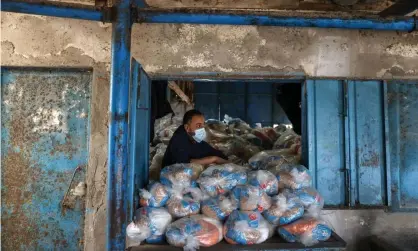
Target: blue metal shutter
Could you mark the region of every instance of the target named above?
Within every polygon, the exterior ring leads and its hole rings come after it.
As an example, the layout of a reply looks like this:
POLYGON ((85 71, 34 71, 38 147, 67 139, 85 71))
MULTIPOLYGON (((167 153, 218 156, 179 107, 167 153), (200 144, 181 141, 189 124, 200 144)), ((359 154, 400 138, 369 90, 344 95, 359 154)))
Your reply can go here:
POLYGON ((313 178, 313 182, 314 186, 324 198, 326 205, 331 206, 342 206, 346 204, 346 177, 344 153, 344 89, 342 81, 334 80, 308 80, 306 84, 307 88, 307 122, 308 144, 308 165, 313 178))
POLYGON ((381 81, 348 81, 347 86, 348 115, 346 121, 347 128, 346 129, 346 159, 350 177, 350 206, 382 206, 386 204, 386 187, 384 137, 383 98, 383 86, 381 81))
POLYGON ((391 81, 384 85, 385 115, 385 119, 386 131, 385 129, 388 170, 388 188, 387 188, 390 206, 393 211, 418 211, 418 190, 417 186, 418 178, 418 85, 416 81, 391 81))

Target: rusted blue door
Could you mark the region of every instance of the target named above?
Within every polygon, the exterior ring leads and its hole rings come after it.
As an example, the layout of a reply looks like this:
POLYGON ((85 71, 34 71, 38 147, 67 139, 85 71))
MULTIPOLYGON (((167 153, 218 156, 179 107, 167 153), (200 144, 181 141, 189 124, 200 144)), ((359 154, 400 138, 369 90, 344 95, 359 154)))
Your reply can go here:
POLYGON ((85 187, 83 183, 87 167, 88 155, 91 72, 80 70, 9 68, 2 68, 1 81, 1 147, 2 155, 1 164, 2 228, 2 250, 82 250, 84 230, 84 197, 85 187), (63 202, 63 199, 68 190, 68 196, 63 202))

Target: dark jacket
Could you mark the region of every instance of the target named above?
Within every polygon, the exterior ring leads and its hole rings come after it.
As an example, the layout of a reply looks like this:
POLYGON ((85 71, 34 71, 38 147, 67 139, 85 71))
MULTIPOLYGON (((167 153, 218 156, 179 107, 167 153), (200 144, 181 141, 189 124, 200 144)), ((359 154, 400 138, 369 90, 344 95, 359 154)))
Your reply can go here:
POLYGON ((163 158, 163 167, 178 163, 190 163, 190 159, 200 159, 206 157, 213 156, 217 156, 224 159, 228 158, 220 151, 215 149, 206 142, 204 141, 198 143, 192 139, 186 131, 182 125, 177 128, 170 141, 167 148, 163 158))

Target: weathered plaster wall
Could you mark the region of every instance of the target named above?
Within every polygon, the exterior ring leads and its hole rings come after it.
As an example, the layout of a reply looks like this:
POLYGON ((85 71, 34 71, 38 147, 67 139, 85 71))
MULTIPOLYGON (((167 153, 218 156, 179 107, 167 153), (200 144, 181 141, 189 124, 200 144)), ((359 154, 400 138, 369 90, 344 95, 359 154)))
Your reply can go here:
POLYGON ((150 72, 178 73, 203 71, 232 73, 237 72, 244 72, 257 74, 266 73, 273 74, 284 71, 303 71, 307 76, 324 77, 388 78, 395 77, 418 77, 418 33, 405 33, 326 29, 291 28, 269 27, 240 26, 176 25, 159 25, 135 24, 133 31, 133 38, 140 38, 133 40, 132 53, 144 65, 146 70, 150 72))
MULTIPOLYGON (((306 75, 319 77, 394 78, 418 78, 418 34, 385 32, 257 27, 169 25, 142 25, 133 26, 132 45, 132 53, 144 66, 147 71, 159 74, 176 74, 205 71, 227 73, 250 72, 255 75, 267 73, 274 74, 285 71, 303 71, 306 75)), ((2 65, 60 67, 93 67, 94 77, 92 92, 91 120, 90 156, 87 183, 88 187, 85 238, 85 250, 104 250, 106 210, 106 186, 109 77, 110 48, 111 26, 93 22, 1 13, 1 47, 2 65)), ((359 240, 373 234, 389 239, 393 236, 397 237, 415 233, 418 225, 418 214, 387 214, 381 211, 361 211, 325 211, 326 216, 338 233, 349 242, 350 250, 361 250, 354 247, 359 240)))

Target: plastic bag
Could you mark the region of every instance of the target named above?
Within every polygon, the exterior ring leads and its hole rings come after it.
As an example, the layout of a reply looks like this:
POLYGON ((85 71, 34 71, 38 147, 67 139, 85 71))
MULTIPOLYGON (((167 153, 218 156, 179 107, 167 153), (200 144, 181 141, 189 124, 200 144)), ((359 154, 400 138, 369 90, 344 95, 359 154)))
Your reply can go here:
POLYGON ((275 174, 279 182, 279 189, 287 188, 295 190, 305 188, 311 187, 312 183, 311 177, 307 168, 302 165, 286 164, 272 169, 268 169, 274 174, 275 174))
POLYGON ((262 143, 262 147, 265 149, 272 149, 273 145, 273 142, 271 138, 266 134, 262 128, 258 129, 256 129, 252 130, 252 134, 253 134, 260 139, 262 143))
POLYGON ((245 161, 238 157, 234 155, 229 155, 228 157, 228 161, 231 163, 241 166, 243 166, 247 164, 245 161))
POLYGON ((197 182, 202 190, 202 191, 206 193, 212 197, 216 197, 217 195, 224 194, 232 190, 236 185, 243 184, 247 183, 247 176, 246 171, 248 170, 244 167, 229 163, 230 164, 217 165, 209 166, 206 170, 202 172, 197 182))
POLYGON ((175 186, 187 188, 188 187, 194 187, 197 185, 193 181, 194 172, 192 166, 189 164, 176 164, 169 166, 165 167, 161 170, 160 179, 161 183, 166 186, 171 187, 175 186))
POLYGON ((171 125, 170 125, 159 132, 158 135, 157 135, 161 142, 165 143, 163 144, 168 144, 174 133, 178 128, 181 125, 173 124, 171 125))
POLYGON ((248 161, 250 165, 253 169, 263 169, 263 170, 279 166, 290 163, 292 164, 295 163, 295 164, 299 162, 297 155, 296 155, 288 149, 283 149, 279 150, 270 150, 262 151, 252 156, 248 161))
POLYGON ((154 180, 156 181, 160 180, 160 175, 162 167, 162 163, 163 159, 167 146, 167 145, 161 143, 156 146, 156 147, 154 156, 152 158, 149 170, 149 176, 150 180, 154 180))
POLYGON ((176 186, 169 190, 170 194, 171 192, 171 196, 167 204, 167 208, 169 213, 174 217, 178 218, 199 213, 200 209, 200 202, 203 196, 201 190, 198 188, 185 188, 181 186, 176 186))
POLYGON ((264 219, 260 213, 256 212, 242 211, 234 210, 230 215, 224 225, 224 237, 227 242, 231 244, 238 244, 245 245, 258 244, 263 242, 272 236, 274 231, 272 226, 264 219))
POLYGON ((301 141, 301 137, 295 133, 292 129, 288 129, 283 133, 281 135, 274 144, 273 148, 276 149, 278 149, 289 148, 291 145, 301 141))
POLYGON ((267 221, 274 225, 281 225, 288 224, 302 217, 304 213, 304 207, 295 194, 288 192, 284 192, 272 198, 272 206, 268 209, 263 212, 263 216, 265 217, 267 221))
POLYGON ((289 242, 300 242, 306 246, 311 246, 321 241, 325 241, 329 239, 332 233, 331 228, 324 222, 320 220, 313 218, 309 217, 305 217, 292 223, 278 228, 277 233, 284 239, 289 242))
POLYGON ((170 113, 159 119, 156 119, 154 124, 154 128, 155 136, 159 135, 164 129, 173 124, 172 121, 173 114, 171 113, 170 113))
POLYGON ((308 212, 310 216, 315 217, 319 217, 321 211, 324 205, 324 200, 321 195, 317 192, 317 190, 311 187, 307 188, 304 188, 299 190, 295 190, 294 192, 304 206, 305 208, 308 212))
POLYGON ((148 227, 144 227, 138 226, 135 222, 131 222, 127 227, 126 232, 126 247, 131 247, 140 245, 143 241, 151 235, 151 231, 148 227))
POLYGON ((172 217, 169 213, 166 208, 158 208, 145 207, 139 208, 136 212, 136 219, 137 225, 143 228, 149 228, 149 236, 147 236, 146 241, 148 243, 161 243, 164 239, 164 234, 168 226, 172 221, 172 217))
POLYGON ((136 221, 131 223, 127 226, 126 233, 127 237, 126 240, 127 247, 136 246, 141 245, 139 244, 145 240, 150 240, 161 239, 167 227, 171 222, 172 218, 165 208, 158 208, 144 207, 136 210, 136 221))
POLYGON ((228 125, 228 129, 230 132, 231 133, 240 135, 243 134, 250 132, 252 129, 249 124, 246 123, 242 120, 238 118, 232 118, 227 115, 225 115, 224 118, 224 122, 228 125))
POLYGON ((253 171, 248 173, 248 184, 258 187, 262 190, 268 195, 271 196, 276 195, 278 192, 278 181, 275 175, 270 172, 266 170, 260 170, 256 171, 253 171))
POLYGON ((280 135, 279 134, 274 128, 270 127, 266 127, 262 128, 262 130, 271 140, 273 142, 277 141, 277 139, 278 139, 280 135))
POLYGON ((232 201, 238 205, 238 209, 245 211, 253 211, 257 210, 261 212, 271 207, 271 198, 262 190, 257 187, 248 184, 246 185, 239 185, 235 187, 232 191, 231 196, 232 201))
POLYGON ((213 218, 218 219, 222 221, 225 220, 226 217, 230 215, 233 210, 237 209, 237 206, 228 196, 224 195, 220 195, 214 198, 208 198, 202 201, 201 206, 202 213, 207 216, 213 218))
POLYGON ((153 182, 148 185, 148 190, 144 189, 140 189, 140 206, 145 207, 147 206, 152 207, 164 207, 170 197, 169 193, 168 192, 165 187, 161 183, 157 182, 153 182))
POLYGON ((205 247, 209 247, 214 245, 218 243, 222 240, 222 224, 218 220, 201 215, 193 215, 193 216, 182 218, 176 221, 169 225, 166 232, 166 236, 167 242, 171 245, 178 247, 183 247, 185 251, 193 251, 197 250, 201 246, 205 247))
POLYGON ((261 151, 260 147, 251 144, 247 141, 241 137, 237 136, 236 136, 231 140, 229 141, 230 145, 230 150, 231 154, 235 155, 245 161, 247 161, 253 156, 261 151))

